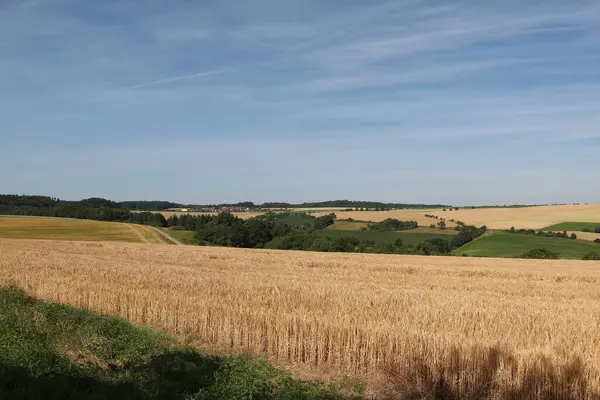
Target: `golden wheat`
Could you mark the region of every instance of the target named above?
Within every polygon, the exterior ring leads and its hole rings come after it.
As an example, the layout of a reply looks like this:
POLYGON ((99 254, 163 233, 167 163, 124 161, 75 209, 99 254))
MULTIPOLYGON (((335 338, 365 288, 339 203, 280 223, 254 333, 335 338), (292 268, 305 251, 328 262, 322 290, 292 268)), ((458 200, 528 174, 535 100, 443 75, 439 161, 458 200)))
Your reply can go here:
POLYGON ((326 372, 330 376, 376 376, 382 371, 392 371, 406 385, 426 391, 430 389, 424 375, 437 376, 457 393, 465 393, 480 384, 488 390, 500 384, 514 389, 515 398, 526 397, 517 389, 528 384, 536 394, 556 384, 561 391, 590 399, 600 390, 600 262, 487 259, 294 252, 180 246, 102 243, 75 243, 0 239, 0 281, 23 287, 28 293, 46 299, 122 316, 134 322, 162 328, 188 343, 226 352, 248 351, 308 371, 326 372), (571 378, 557 384, 554 372, 571 378))
POLYGON ((494 229, 510 229, 511 225, 516 228, 531 229, 540 229, 555 224, 565 222, 600 222, 600 204, 585 204, 583 205, 569 205, 543 206, 516 208, 496 208, 464 209, 449 211, 441 211, 431 212, 431 214, 448 219, 455 219, 470 224, 478 226, 485 225, 489 228, 494 229))
MULTIPOLYGON (((405 221, 416 221, 421 226, 428 226, 432 224, 436 224, 440 221, 435 218, 427 217, 424 215, 435 215, 436 212, 429 210, 391 210, 389 211, 339 211, 334 212, 338 219, 346 219, 351 218, 360 221, 379 222, 388 218, 392 218, 405 221)), ((453 227, 457 225, 449 220, 455 218, 451 216, 444 221, 448 227, 453 227)), ((318 212, 310 214, 317 217, 329 214, 329 212, 318 212)))

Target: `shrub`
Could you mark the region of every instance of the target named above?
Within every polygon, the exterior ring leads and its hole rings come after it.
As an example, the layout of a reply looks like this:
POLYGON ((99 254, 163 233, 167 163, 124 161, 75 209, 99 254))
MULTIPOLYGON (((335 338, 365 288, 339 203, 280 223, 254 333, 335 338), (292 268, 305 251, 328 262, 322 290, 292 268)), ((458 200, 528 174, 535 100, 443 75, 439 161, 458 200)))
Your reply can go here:
POLYGON ((577 239, 577 235, 574 233, 573 232, 570 236, 570 239, 574 240, 577 239))
POLYGON ((600 238, 599 238, 595 240, 594 243, 600 244, 600 238))
POLYGON ((595 228, 594 232, 596 233, 600 233, 600 226, 599 226, 595 228))
POLYGON ((594 252, 589 252, 591 253, 587 253, 582 259, 583 260, 600 260, 600 253, 594 252))
POLYGON ((519 257, 517 258, 530 259, 558 259, 559 257, 558 253, 553 252, 549 250, 541 248, 536 248, 538 249, 533 249, 528 251, 524 253, 519 257))

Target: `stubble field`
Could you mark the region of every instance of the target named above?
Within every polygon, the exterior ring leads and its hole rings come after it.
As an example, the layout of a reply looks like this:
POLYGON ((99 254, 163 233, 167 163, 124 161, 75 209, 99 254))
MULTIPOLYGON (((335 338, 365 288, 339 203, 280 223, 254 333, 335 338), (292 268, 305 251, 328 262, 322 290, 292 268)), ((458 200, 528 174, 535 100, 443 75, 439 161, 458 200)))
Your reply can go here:
POLYGON ((554 224, 566 222, 593 222, 600 221, 600 204, 588 204, 584 205, 571 205, 541 206, 517 208, 494 208, 462 209, 450 211, 442 211, 432 212, 431 214, 449 219, 454 219, 465 222, 466 224, 479 226, 484 225, 491 229, 509 229, 513 226, 517 229, 542 229, 554 224))
MULTIPOLYGON (((389 211, 347 211, 335 212, 337 219, 346 219, 351 218, 358 221, 380 222, 388 218, 392 218, 404 221, 416 221, 421 226, 428 226, 432 224, 436 224, 440 221, 434 218, 426 217, 426 214, 436 215, 436 211, 426 210, 391 210, 389 211)), ((453 227, 457 225, 449 221, 449 219, 453 219, 454 217, 446 218, 446 226, 453 227)), ((317 212, 311 214, 316 217, 317 217, 329 214, 329 212, 317 212)))
POLYGON ((0 238, 8 238, 47 239, 73 241, 107 241, 141 243, 166 243, 163 238, 149 227, 141 225, 110 222, 57 218, 10 216, 0 217, 0 238))
POLYGON ((302 372, 362 378, 373 392, 416 390, 425 395, 441 388, 461 398, 525 398, 531 394, 551 393, 562 398, 592 399, 600 390, 600 262, 487 259, 320 253, 106 243, 77 243, 0 239, 0 281, 21 286, 31 295, 125 317, 136 323, 154 325, 178 336, 182 341, 224 352, 248 352, 260 354, 302 372))

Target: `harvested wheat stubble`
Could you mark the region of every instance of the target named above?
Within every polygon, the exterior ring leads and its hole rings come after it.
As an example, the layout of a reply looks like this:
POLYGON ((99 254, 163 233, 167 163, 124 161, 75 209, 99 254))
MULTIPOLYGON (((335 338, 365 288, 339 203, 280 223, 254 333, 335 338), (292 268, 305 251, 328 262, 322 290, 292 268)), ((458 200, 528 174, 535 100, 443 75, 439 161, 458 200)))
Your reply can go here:
POLYGON ((489 228, 494 229, 509 229, 513 226, 518 229, 541 229, 551 225, 563 222, 592 222, 600 220, 600 204, 583 204, 581 205, 571 205, 541 206, 517 208, 494 208, 464 209, 449 211, 442 211, 432 212, 431 214, 448 219, 455 219, 469 224, 478 226, 485 225, 489 228))
POLYGON ((162 328, 190 343, 226 352, 250 351, 299 369, 326 371, 331 376, 349 375, 368 378, 382 371, 393 371, 396 377, 395 390, 402 385, 428 390, 426 375, 441 376, 455 393, 464 394, 479 384, 491 391, 498 384, 518 398, 523 384, 538 390, 554 387, 554 393, 575 393, 578 398, 594 398, 592 392, 600 390, 600 262, 487 259, 295 252, 180 246, 101 243, 73 243, 0 239, 0 281, 16 284, 35 296, 125 317, 138 324, 147 324, 162 328), (577 376, 561 381, 557 376, 577 376))
MULTIPOLYGON (((416 221, 421 226, 428 226, 432 224, 436 224, 440 222, 438 219, 424 216, 429 215, 436 214, 435 210, 391 210, 387 211, 347 211, 335 212, 337 219, 346 219, 351 218, 360 221, 380 222, 386 219, 391 218, 406 221, 416 221)), ((447 227, 453 227, 457 225, 449 219, 455 219, 451 215, 445 222, 447 227)), ((329 214, 328 212, 319 212, 311 214, 316 217, 317 217, 329 214)))

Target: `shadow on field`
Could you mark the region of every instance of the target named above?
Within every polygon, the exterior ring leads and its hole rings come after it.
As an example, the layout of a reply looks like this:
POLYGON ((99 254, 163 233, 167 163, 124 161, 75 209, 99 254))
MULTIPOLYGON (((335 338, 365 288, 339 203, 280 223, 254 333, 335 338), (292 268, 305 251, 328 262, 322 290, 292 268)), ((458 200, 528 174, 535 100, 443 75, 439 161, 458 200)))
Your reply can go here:
POLYGON ((385 369, 387 379, 386 386, 382 393, 383 398, 391 400, 414 400, 429 399, 433 400, 518 399, 559 399, 563 400, 600 399, 600 393, 590 391, 583 364, 580 359, 576 359, 565 365, 558 366, 546 357, 540 356, 526 364, 520 364, 514 356, 497 348, 475 350, 465 356, 455 349, 438 365, 433 366, 425 360, 417 357, 413 358, 407 362, 390 365, 385 369))
POLYGON ((211 357, 204 357, 192 351, 183 350, 166 353, 156 357, 147 364, 129 369, 120 369, 113 367, 101 374, 86 374, 86 368, 58 372, 54 371, 33 375, 30 369, 19 366, 0 365, 0 399, 88 399, 92 400, 109 399, 182 399, 187 398, 214 384, 216 374, 220 367, 218 360, 211 357))

